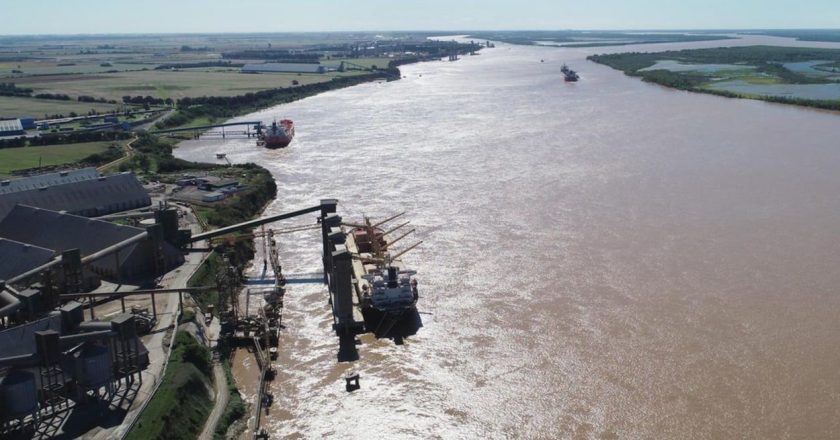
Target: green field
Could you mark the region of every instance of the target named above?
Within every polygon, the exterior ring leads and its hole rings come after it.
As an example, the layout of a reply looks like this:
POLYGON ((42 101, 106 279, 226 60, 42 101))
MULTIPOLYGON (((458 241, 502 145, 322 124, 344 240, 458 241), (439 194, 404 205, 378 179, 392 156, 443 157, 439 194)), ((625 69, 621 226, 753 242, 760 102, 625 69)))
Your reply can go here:
MULTIPOLYGON (((395 47, 412 56, 451 50, 450 43, 428 42, 428 33, 390 33, 392 40, 383 40, 379 33, 278 33, 274 34, 140 35, 87 35, 36 37, 24 36, 0 36, 0 82, 10 82, 22 89, 31 89, 32 95, 43 94, 68 95, 73 101, 82 96, 122 103, 125 96, 178 100, 184 98, 243 96, 254 92, 329 82, 333 79, 368 74, 371 67, 387 68, 390 61, 401 54, 395 47), (296 56, 332 65, 347 60, 347 71, 322 74, 274 73, 243 74, 237 66, 246 63, 275 62, 290 59, 294 62, 296 56), (167 64, 173 68, 154 70, 167 64), (291 53, 282 53, 289 49, 296 49, 291 53)), ((0 118, 31 117, 41 119, 48 115, 86 114, 92 110, 101 113, 119 109, 121 105, 15 97, 0 97, 0 118)))
POLYGON ((113 110, 118 107, 117 105, 101 103, 89 103, 73 101, 67 101, 51 100, 17 97, 0 96, 0 118, 15 118, 28 116, 40 119, 46 115, 61 114, 68 115, 71 111, 80 114, 86 114, 92 109, 101 113, 105 113, 113 110))
MULTIPOLYGON (((167 59, 159 59, 151 60, 141 54, 136 54, 136 61, 128 62, 114 62, 94 59, 64 60, 60 62, 53 60, 19 61, 12 61, 0 62, 0 80, 13 82, 22 84, 29 76, 40 76, 39 79, 47 79, 44 75, 104 74, 117 72, 154 71, 155 67, 168 62, 181 63, 208 61, 223 61, 222 59, 212 58, 191 59, 180 56, 167 59)), ((382 57, 371 57, 369 58, 337 58, 321 60, 325 63, 335 63, 345 60, 364 67, 369 68, 374 65, 381 68, 386 67, 391 59, 382 57)), ((238 72, 240 68, 236 67, 215 66, 213 67, 190 67, 177 69, 181 71, 220 72, 218 71, 238 72)))
POLYGON ((620 53, 588 56, 589 60, 623 71, 627 75, 639 77, 646 81, 679 89, 731 97, 758 99, 774 102, 800 105, 831 110, 840 110, 840 80, 832 70, 840 61, 840 50, 802 47, 746 46, 742 47, 715 48, 643 53, 620 53))
POLYGON ((32 88, 37 93, 60 93, 72 96, 87 95, 121 102, 123 96, 149 95, 158 98, 169 98, 176 99, 185 97, 214 96, 234 96, 267 89, 291 86, 296 79, 300 84, 306 84, 327 81, 334 77, 330 74, 313 74, 305 75, 278 73, 248 74, 226 71, 217 72, 186 70, 179 71, 144 71, 84 76, 52 77, 46 82, 43 77, 20 78, 15 81, 18 87, 32 88))
POLYGON ((115 142, 93 142, 64 145, 40 146, 0 149, 0 175, 8 175, 15 170, 38 167, 41 159, 41 166, 49 166, 75 163, 93 154, 103 152, 115 142))
POLYGON ((0 78, 8 78, 3 81, 9 81, 9 78, 13 78, 25 75, 81 74, 102 73, 115 70, 122 71, 140 70, 144 68, 152 69, 157 65, 153 64, 140 64, 110 63, 110 66, 102 66, 103 63, 97 62, 84 61, 77 63, 70 62, 66 63, 60 63, 53 61, 41 61, 37 62, 29 61, 24 62, 4 62, 0 63, 0 78), (23 73, 14 73, 15 70, 23 73))

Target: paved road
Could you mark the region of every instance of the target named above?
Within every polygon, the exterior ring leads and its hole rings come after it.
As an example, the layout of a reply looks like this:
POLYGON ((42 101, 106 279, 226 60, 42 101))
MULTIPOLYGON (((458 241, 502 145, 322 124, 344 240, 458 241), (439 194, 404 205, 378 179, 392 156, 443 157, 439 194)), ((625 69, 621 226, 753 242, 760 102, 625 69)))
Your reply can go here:
POLYGON ((213 370, 215 395, 215 405, 205 424, 203 431, 198 438, 201 440, 212 440, 216 427, 228 404, 229 396, 226 377, 222 365, 218 362, 214 364, 213 370))

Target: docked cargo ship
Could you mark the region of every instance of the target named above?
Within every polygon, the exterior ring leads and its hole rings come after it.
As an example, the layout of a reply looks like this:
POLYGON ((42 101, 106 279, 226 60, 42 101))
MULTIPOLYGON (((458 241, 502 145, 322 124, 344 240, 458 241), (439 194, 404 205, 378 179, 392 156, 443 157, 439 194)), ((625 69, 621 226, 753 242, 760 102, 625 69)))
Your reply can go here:
POLYGON ((293 120, 284 119, 279 122, 274 121, 271 126, 266 128, 259 138, 258 144, 270 149, 283 148, 289 145, 294 137, 295 131, 293 120))
POLYGON ((419 296, 417 286, 416 271, 405 269, 400 257, 421 243, 415 244, 396 254, 391 253, 389 247, 412 232, 411 231, 393 240, 387 240, 386 236, 404 225, 385 232, 376 225, 371 225, 369 220, 365 219, 365 225, 357 225, 352 231, 353 240, 357 248, 359 257, 364 266, 364 274, 362 278, 359 307, 367 330, 373 332, 376 337, 393 339, 397 344, 401 344, 404 338, 415 334, 423 324, 416 306, 419 296))
POLYGON ((374 335, 379 338, 389 338, 400 344, 404 337, 414 335, 422 324, 416 306, 418 298, 417 281, 413 277, 417 271, 404 270, 398 265, 388 264, 378 267, 372 268, 363 278, 368 281, 368 289, 363 289, 363 301, 361 305, 361 311, 367 328, 373 331, 374 335))

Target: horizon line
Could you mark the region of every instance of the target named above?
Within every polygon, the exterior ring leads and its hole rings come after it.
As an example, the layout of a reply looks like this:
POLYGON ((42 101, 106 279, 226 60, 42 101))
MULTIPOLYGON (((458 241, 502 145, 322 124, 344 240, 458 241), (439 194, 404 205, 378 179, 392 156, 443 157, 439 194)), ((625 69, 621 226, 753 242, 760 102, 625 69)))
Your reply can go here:
POLYGON ((197 35, 290 35, 334 33, 339 34, 366 33, 413 33, 434 34, 438 33, 459 34, 467 34, 485 32, 614 32, 730 32, 747 31, 751 32, 760 31, 840 31, 840 28, 798 27, 781 28, 777 27, 739 27, 737 28, 559 28, 499 29, 410 29, 388 30, 326 30, 288 31, 284 32, 276 31, 260 31, 256 32, 242 31, 210 32, 199 31, 193 32, 141 32, 67 33, 34 33, 0 34, 0 38, 7 37, 60 37, 99 36, 174 36, 197 35))

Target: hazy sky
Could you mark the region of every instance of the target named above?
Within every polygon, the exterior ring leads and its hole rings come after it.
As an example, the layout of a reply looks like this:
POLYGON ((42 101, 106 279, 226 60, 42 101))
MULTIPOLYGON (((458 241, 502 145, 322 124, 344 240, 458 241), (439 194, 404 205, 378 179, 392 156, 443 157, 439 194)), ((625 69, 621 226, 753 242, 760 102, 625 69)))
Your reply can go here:
POLYGON ((0 34, 125 33, 254 32, 337 31, 370 30, 459 30, 502 29, 683 29, 720 28, 840 28, 840 0, 602 0, 528 0, 508 1, 486 0, 296 0, 146 0, 138 1, 110 0, 0 0, 0 34))

